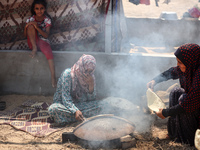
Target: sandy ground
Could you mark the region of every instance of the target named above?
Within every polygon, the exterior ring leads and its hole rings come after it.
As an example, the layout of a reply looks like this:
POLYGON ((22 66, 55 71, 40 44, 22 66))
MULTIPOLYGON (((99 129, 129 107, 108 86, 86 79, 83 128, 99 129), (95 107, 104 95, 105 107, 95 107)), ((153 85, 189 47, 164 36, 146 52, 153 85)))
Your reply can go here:
MULTIPOLYGON (((35 137, 25 132, 17 130, 9 125, 0 125, 0 149, 5 150, 21 150, 19 149, 28 150, 54 150, 77 149, 88 149, 78 141, 75 142, 71 141, 64 143, 62 141, 62 132, 72 132, 73 130, 79 123, 74 123, 67 126, 61 130, 53 133, 45 137, 41 138, 35 137)), ((160 150, 171 149, 178 150, 183 149, 192 150, 196 148, 188 145, 173 142, 165 138, 167 133, 167 129, 166 125, 167 123, 167 119, 162 120, 157 117, 149 111, 146 106, 146 99, 143 97, 141 100, 140 110, 143 114, 145 120, 151 118, 150 124, 146 126, 145 130, 138 130, 136 124, 136 130, 132 133, 135 137, 136 144, 134 144, 128 149, 135 150, 160 150)), ((5 95, 0 97, 0 101, 6 101, 7 106, 6 110, 10 110, 20 105, 24 102, 28 100, 34 100, 38 102, 52 102, 53 96, 39 96, 17 95, 5 95), (13 104, 13 101, 18 102, 13 104)), ((158 91, 156 92, 166 104, 168 103, 169 89, 165 91, 158 91)))
MULTIPOLYGON (((29 134, 23 131, 19 131, 8 125, 0 125, 0 149, 3 150, 43 150, 50 149, 54 150, 75 149, 85 149, 75 142, 75 143, 72 142, 62 143, 62 132, 72 132, 76 124, 74 125, 68 126, 62 130, 54 133, 46 137, 42 138, 36 138, 29 134)), ((132 150, 162 150, 169 149, 178 150, 183 149, 192 150, 196 147, 191 147, 187 145, 175 143, 165 138, 167 133, 167 129, 166 125, 167 123, 167 119, 163 120, 157 118, 154 114, 150 114, 148 111, 144 110, 150 116, 154 117, 154 120, 148 130, 144 132, 135 132, 136 145, 130 148, 132 150)), ((149 18, 159 18, 161 11, 167 11, 176 12, 179 18, 181 18, 184 12, 195 5, 199 5, 198 0, 173 0, 168 4, 164 3, 163 4, 164 0, 158 0, 159 7, 156 7, 154 0, 151 0, 151 5, 145 5, 141 4, 139 5, 135 5, 131 3, 127 0, 122 0, 124 8, 125 15, 126 17, 149 18)), ((5 95, 0 97, 0 101, 6 101, 7 105, 7 110, 21 105, 25 101, 31 99, 38 101, 52 102, 53 96, 39 96, 17 95, 5 95)), ((160 93, 158 92, 159 96, 168 101, 167 96, 168 98, 168 93, 161 91, 160 93)))

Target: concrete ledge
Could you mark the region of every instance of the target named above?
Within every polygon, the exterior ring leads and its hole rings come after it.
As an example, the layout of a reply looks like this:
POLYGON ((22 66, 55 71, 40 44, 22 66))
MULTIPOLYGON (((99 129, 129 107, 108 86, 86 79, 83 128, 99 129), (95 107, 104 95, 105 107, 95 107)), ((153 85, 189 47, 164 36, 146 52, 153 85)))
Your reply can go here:
MULTIPOLYGON (((104 53, 87 53, 85 51, 84 53, 93 55, 96 59, 97 63, 96 71, 95 71, 97 90, 97 94, 99 97, 112 96, 118 96, 130 99, 145 94, 146 90, 146 83, 161 72, 167 69, 171 66, 176 64, 176 59, 172 56, 157 56, 153 55, 149 56, 145 56, 141 54, 117 53, 108 54, 104 53)), ((15 94, 38 95, 54 95, 55 89, 51 87, 51 81, 49 67, 46 59, 44 55, 39 51, 36 58, 32 59, 29 56, 30 51, 0 51, 0 94, 15 94)), ((83 52, 57 52, 53 52, 55 65, 56 74, 57 78, 58 78, 63 70, 72 66, 79 58, 83 54, 83 52)), ((172 82, 170 81, 163 85, 159 88, 163 88, 172 82)))

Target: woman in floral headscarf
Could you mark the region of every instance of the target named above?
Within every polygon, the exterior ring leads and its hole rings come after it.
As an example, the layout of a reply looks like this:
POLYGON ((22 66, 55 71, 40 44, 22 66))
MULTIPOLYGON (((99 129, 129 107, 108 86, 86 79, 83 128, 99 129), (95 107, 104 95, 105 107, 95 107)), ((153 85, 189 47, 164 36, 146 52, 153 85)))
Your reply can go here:
POLYGON ((161 109, 156 113, 159 117, 163 119, 169 116, 168 125, 168 134, 169 138, 174 140, 178 142, 190 144, 191 146, 194 145, 194 139, 196 130, 200 127, 200 69, 200 46, 196 44, 187 44, 180 46, 174 54, 175 54, 177 61, 177 67, 173 67, 156 77, 151 81, 146 86, 153 89, 154 85, 157 83, 171 79, 179 79, 181 88, 177 87, 172 90, 169 97, 169 108, 165 109, 161 109))
POLYGON ((66 123, 74 122, 77 120, 84 120, 84 116, 89 117, 87 116, 96 115, 99 109, 97 103, 97 101, 95 101, 96 95, 95 79, 94 74, 95 69, 96 65, 96 61, 94 57, 90 55, 87 55, 83 54, 79 59, 72 67, 73 68, 67 68, 61 75, 58 81, 56 93, 54 95, 53 103, 49 108, 49 112, 55 123, 56 123, 60 126, 62 126, 66 125, 66 123))

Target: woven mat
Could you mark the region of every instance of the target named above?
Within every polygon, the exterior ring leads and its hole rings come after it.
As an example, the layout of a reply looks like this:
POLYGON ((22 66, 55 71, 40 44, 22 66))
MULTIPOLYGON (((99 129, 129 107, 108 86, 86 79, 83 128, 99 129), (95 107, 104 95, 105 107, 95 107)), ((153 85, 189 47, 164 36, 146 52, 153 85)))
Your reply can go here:
POLYGON ((48 112, 48 108, 50 105, 49 103, 45 102, 36 102, 32 100, 28 100, 19 107, 17 107, 14 109, 10 111, 4 111, 0 112, 0 124, 6 124, 10 125, 15 128, 26 132, 36 137, 44 137, 52 133, 62 129, 63 128, 52 128, 54 127, 50 124, 54 122, 50 118, 48 112))

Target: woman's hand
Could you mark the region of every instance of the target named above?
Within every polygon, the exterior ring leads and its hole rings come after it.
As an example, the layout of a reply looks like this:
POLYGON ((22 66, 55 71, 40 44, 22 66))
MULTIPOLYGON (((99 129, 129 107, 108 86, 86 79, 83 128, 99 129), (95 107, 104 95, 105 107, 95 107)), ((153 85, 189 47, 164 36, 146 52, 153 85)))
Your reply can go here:
POLYGON ((84 76, 84 79, 87 84, 90 85, 94 84, 94 81, 92 76, 90 75, 86 76, 84 76))
POLYGON ((162 110, 164 109, 159 109, 159 111, 157 112, 155 112, 157 116, 161 118, 161 119, 165 119, 165 118, 162 114, 162 110))
POLYGON ((90 75, 84 77, 85 82, 89 85, 89 93, 92 93, 94 89, 94 80, 92 76, 90 75))
POLYGON ((154 87, 156 83, 155 80, 153 80, 147 83, 147 88, 149 88, 153 90, 154 90, 154 87))
POLYGON ((75 119, 81 121, 85 120, 84 119, 84 118, 81 111, 79 110, 77 110, 75 114, 75 119))

